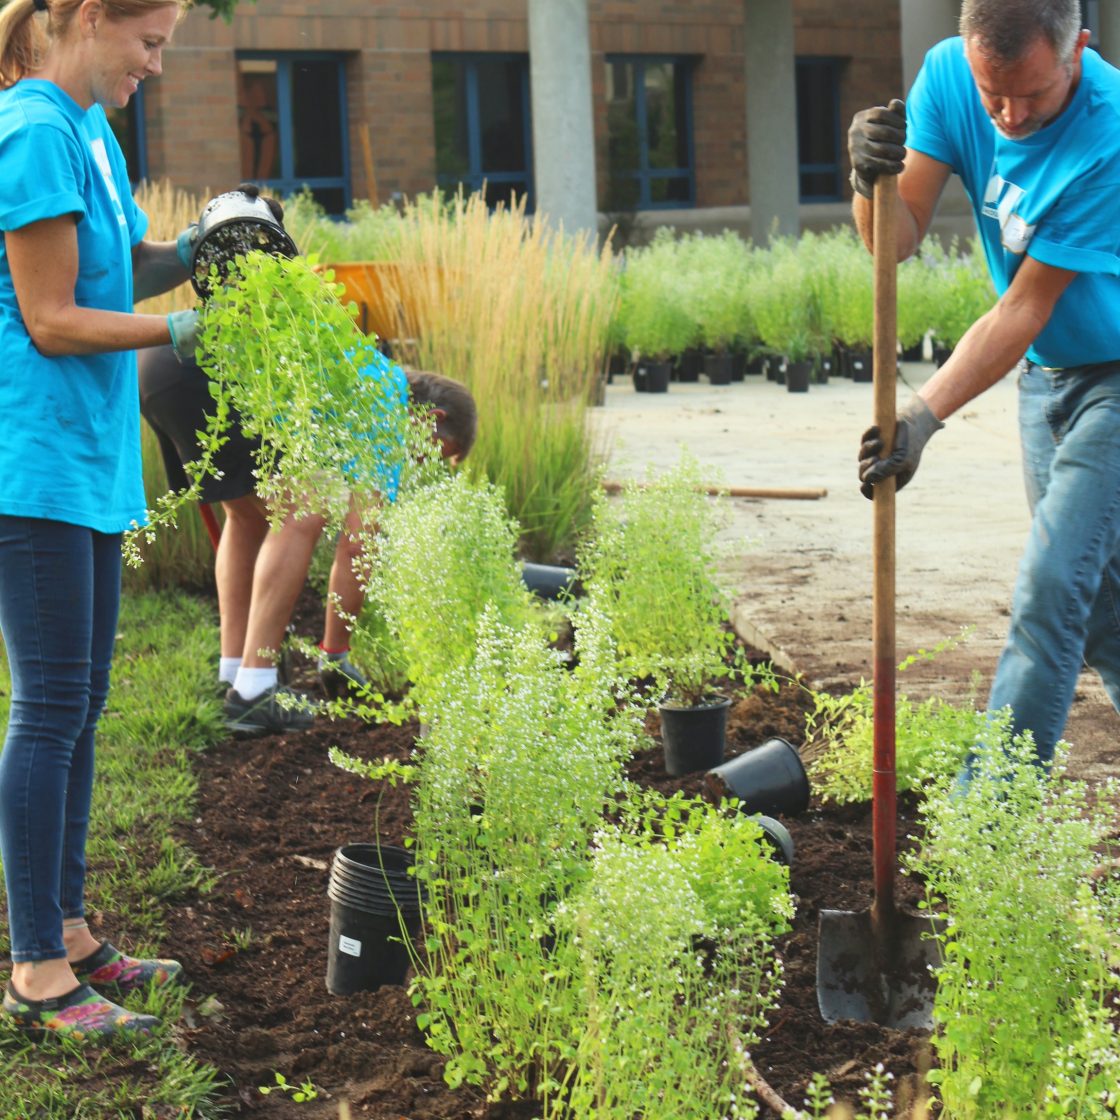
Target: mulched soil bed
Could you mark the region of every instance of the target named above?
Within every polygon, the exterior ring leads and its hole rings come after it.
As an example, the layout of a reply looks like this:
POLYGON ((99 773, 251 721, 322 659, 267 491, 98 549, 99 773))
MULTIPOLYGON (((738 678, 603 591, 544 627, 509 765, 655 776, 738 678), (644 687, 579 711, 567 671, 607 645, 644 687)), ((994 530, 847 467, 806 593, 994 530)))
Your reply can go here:
MULTIPOLYGON (((449 1090, 441 1078, 443 1060, 426 1047, 404 988, 386 988, 341 999, 325 988, 329 916, 326 886, 332 853, 342 844, 373 839, 376 826, 383 843, 401 843, 412 822, 407 788, 381 788, 331 766, 325 755, 332 744, 360 757, 409 756, 416 727, 375 727, 340 720, 297 735, 221 744, 201 759, 198 815, 180 836, 222 878, 210 893, 183 901, 168 917, 176 954, 184 962, 197 1000, 182 1032, 186 1048, 228 1074, 230 1114, 292 1118, 337 1117, 340 1099, 349 1100, 352 1116, 377 1120, 512 1120, 535 1115, 530 1103, 487 1103, 476 1090, 449 1090), (295 1085, 308 1077, 320 1091, 316 1101, 296 1104, 277 1092, 262 1097, 257 1087, 272 1084, 277 1070, 295 1085), (247 947, 235 948, 234 933, 251 929, 247 947)), ((867 1070, 882 1062, 902 1089, 927 1062, 925 1032, 898 1032, 860 1023, 824 1024, 817 1011, 815 989, 817 917, 820 908, 865 909, 872 899, 869 809, 821 807, 814 798, 807 813, 785 820, 797 846, 790 883, 798 904, 794 930, 779 943, 787 975, 782 1003, 753 1059, 770 1086, 789 1102, 800 1106, 809 1077, 818 1070, 830 1076, 839 1097, 854 1100, 867 1070)), ((729 718, 728 757, 779 735, 800 746, 804 728, 803 695, 789 686, 778 695, 759 691, 734 705, 729 718)), ((701 793, 702 774, 676 779, 666 776, 658 741, 631 762, 630 775, 644 786, 701 793)), ((912 806, 903 805, 899 838, 911 831, 912 806)))

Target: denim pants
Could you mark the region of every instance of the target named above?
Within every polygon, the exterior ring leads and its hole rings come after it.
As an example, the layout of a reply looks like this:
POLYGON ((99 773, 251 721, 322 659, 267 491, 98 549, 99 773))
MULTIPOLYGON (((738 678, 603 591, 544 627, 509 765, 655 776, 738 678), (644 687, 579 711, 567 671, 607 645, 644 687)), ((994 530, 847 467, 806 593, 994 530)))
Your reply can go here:
POLYGON ((65 958, 61 923, 84 915, 85 852, 94 770, 94 729, 107 695, 120 596, 121 537, 62 522, 0 515, 0 627, 10 665, 12 690, 8 730, 0 760, 0 849, 8 897, 13 962, 65 958))
POLYGON ((1011 706, 1014 732, 1032 731, 1040 763, 1049 763, 1065 725, 1082 663, 1087 662, 1101 677, 1112 703, 1120 710, 1120 361, 1062 370, 1044 369, 1024 360, 1019 371, 1020 429, 1027 494, 1033 520, 1015 586, 1008 639, 997 666, 989 701, 991 712, 1011 706))

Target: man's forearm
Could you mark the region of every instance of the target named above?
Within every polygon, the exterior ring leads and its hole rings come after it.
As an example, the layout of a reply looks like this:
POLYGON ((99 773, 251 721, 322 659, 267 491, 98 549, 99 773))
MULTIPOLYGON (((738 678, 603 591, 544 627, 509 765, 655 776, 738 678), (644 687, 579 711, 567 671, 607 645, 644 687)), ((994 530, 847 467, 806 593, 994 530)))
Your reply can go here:
POLYGON ((943 420, 1003 378, 1021 359, 1040 328, 1034 319, 1008 311, 1002 303, 997 303, 994 308, 974 323, 958 343, 949 359, 922 387, 919 394, 937 418, 943 420))

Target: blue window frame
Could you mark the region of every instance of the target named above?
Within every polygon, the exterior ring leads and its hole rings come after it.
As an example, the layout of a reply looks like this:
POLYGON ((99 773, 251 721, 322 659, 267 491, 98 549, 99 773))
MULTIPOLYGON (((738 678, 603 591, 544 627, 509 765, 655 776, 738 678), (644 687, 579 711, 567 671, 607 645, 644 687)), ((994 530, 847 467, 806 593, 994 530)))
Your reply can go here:
POLYGON ((486 203, 492 207, 527 195, 530 208, 533 194, 531 121, 528 58, 524 55, 497 52, 479 53, 434 53, 431 58, 436 150, 436 181, 443 190, 485 191, 486 203))
POLYGON ((841 64, 840 59, 820 57, 802 57, 796 59, 796 88, 800 202, 838 201, 844 197, 841 161, 841 137, 839 107, 839 87, 841 64))
POLYGON ((692 60, 676 56, 607 55, 606 63, 606 84, 608 127, 608 186, 604 206, 607 211, 692 207, 695 202, 695 168, 692 120, 692 60))
POLYGON ((329 214, 343 214, 351 202, 349 154, 345 136, 347 117, 344 65, 340 55, 327 53, 283 53, 239 52, 237 58, 238 116, 242 179, 257 183, 282 196, 308 188, 329 214))
POLYGON ((148 169, 144 109, 144 88, 141 84, 125 108, 111 108, 106 110, 107 118, 125 157, 130 182, 133 188, 148 177, 148 169))

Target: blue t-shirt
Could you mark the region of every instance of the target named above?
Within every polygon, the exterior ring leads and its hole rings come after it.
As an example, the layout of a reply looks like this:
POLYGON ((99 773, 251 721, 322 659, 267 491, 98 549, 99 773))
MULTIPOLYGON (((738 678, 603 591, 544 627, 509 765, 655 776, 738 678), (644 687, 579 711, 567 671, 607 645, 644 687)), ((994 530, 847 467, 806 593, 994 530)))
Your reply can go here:
POLYGON ((1062 368, 1120 359, 1120 73, 1089 48, 1083 52, 1081 79, 1070 103, 1058 117, 1030 137, 1014 141, 1000 135, 983 107, 958 37, 938 43, 928 54, 907 100, 907 146, 949 165, 960 176, 972 205, 994 286, 1001 296, 1008 288, 1025 253, 1047 265, 1079 272, 1057 302, 1050 320, 1026 353, 1036 364, 1062 368))
MULTIPOLYGON (((144 518, 136 360, 134 351, 46 358, 33 345, 18 307, 4 240, 0 237, 0 409, 5 435, 0 441, 0 514, 58 520, 113 534, 144 518)), ((131 252, 147 231, 147 218, 132 199, 124 159, 100 105, 84 110, 53 82, 25 78, 0 93, 0 231, 16 230, 39 220, 75 215, 79 266, 74 299, 79 306, 131 313, 133 298, 131 252)))
POLYGON ((357 439, 370 444, 359 462, 357 457, 346 464, 342 470, 351 485, 369 484, 375 487, 386 502, 393 502, 397 497, 406 449, 405 428, 408 422, 409 391, 407 378, 402 368, 368 343, 359 352, 347 354, 362 379, 369 382, 359 386, 367 395, 365 414, 373 423, 373 428, 355 434, 357 439))

